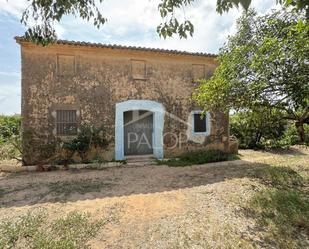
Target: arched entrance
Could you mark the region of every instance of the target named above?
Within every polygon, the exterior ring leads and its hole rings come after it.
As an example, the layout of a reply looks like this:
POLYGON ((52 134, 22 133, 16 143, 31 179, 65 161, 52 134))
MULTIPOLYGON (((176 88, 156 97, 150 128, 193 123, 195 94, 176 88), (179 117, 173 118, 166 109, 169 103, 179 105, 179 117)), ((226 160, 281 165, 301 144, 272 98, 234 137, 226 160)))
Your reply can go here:
POLYGON ((165 111, 163 105, 155 101, 143 100, 130 100, 123 102, 116 104, 115 131, 115 160, 124 160, 126 155, 152 154, 159 159, 163 158, 163 138, 164 116, 165 111))

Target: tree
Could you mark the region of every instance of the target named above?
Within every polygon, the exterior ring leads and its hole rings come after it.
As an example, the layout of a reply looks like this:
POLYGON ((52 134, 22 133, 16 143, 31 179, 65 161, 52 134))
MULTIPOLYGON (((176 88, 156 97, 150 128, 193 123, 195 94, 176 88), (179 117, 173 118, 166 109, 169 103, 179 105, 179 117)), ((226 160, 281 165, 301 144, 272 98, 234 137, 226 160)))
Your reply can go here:
MULTIPOLYGON (((54 28, 55 22, 59 22, 66 15, 72 15, 92 22, 95 27, 99 28, 106 23, 107 19, 104 17, 102 12, 99 8, 99 4, 104 0, 27 0, 30 4, 25 10, 22 15, 21 22, 28 28, 25 34, 25 37, 35 43, 45 45, 58 39, 54 28)), ((158 8, 161 18, 165 20, 158 25, 157 30, 158 34, 164 38, 173 36, 174 34, 178 34, 180 38, 187 38, 188 35, 193 35, 194 29, 192 22, 184 17, 180 22, 176 17, 176 11, 183 10, 194 2, 196 0, 161 0, 158 8)), ((232 8, 241 6, 247 11, 251 3, 251 0, 217 0, 217 12, 221 14, 228 11, 232 8)), ((299 11, 306 11, 308 18, 309 16, 309 0, 277 0, 277 2, 286 6, 293 6, 293 8, 299 11)))
POLYGON ((278 11, 268 15, 262 16, 258 16, 252 9, 238 20, 238 31, 234 36, 230 37, 227 43, 221 50, 219 56, 220 65, 216 70, 212 78, 206 81, 202 81, 194 98, 198 103, 208 110, 215 109, 219 109, 225 112, 230 109, 241 110, 254 110, 261 107, 283 111, 285 114, 284 118, 294 121, 298 131, 301 142, 305 140, 304 123, 309 124, 309 65, 308 61, 309 55, 309 27, 305 17, 290 10, 278 11))
POLYGON ((275 109, 264 108, 260 108, 253 110, 255 111, 250 110, 238 112, 232 115, 230 119, 230 133, 236 136, 239 142, 239 147, 247 149, 262 148, 267 144, 269 146, 275 146, 282 145, 277 141, 282 138, 286 129, 288 122, 282 118, 283 116, 283 112, 275 109))

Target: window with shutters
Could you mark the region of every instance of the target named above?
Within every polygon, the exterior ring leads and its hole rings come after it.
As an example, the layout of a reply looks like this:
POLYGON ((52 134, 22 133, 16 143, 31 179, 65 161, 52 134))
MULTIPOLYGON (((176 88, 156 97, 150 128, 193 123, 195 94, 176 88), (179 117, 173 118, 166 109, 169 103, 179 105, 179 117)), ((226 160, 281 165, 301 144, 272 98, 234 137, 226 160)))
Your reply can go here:
POLYGON ((77 114, 76 110, 57 110, 56 113, 56 131, 57 135, 76 135, 77 133, 77 114))

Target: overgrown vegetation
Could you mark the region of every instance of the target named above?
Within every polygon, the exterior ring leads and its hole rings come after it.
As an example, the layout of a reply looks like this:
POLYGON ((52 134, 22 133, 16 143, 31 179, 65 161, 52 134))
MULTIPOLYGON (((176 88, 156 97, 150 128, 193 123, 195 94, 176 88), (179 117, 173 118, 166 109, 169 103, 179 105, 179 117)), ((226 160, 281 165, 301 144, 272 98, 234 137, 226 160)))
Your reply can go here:
POLYGON ((21 117, 18 115, 7 116, 5 115, 0 115, 0 159, 5 159, 20 158, 21 154, 20 147, 21 117))
MULTIPOLYGON (((88 125, 82 125, 76 137, 69 141, 60 142, 59 145, 60 150, 64 150, 66 155, 64 160, 71 160, 75 152, 78 154, 83 163, 90 161, 88 157, 91 150, 104 149, 108 146, 109 142, 106 137, 106 131, 104 126, 97 127, 88 125)), ((96 153, 93 158, 95 160, 99 158, 96 153)))
POLYGON ((277 142, 279 138, 283 136, 287 122, 282 119, 282 113, 277 111, 266 109, 268 108, 262 108, 257 111, 245 111, 237 113, 231 116, 230 121, 230 132, 238 139, 240 148, 259 148, 264 147, 266 141, 272 141, 273 143, 277 142))
MULTIPOLYGON (((26 144, 22 144, 21 137, 21 117, 16 115, 12 116, 8 116, 0 115, 0 160, 7 159, 16 159, 21 161, 22 148, 26 146, 28 154, 35 158, 38 164, 52 163, 53 164, 62 164, 66 165, 74 162, 74 159, 85 163, 90 162, 104 162, 105 160, 100 156, 100 152, 107 148, 109 142, 106 136, 106 131, 104 125, 97 127, 90 125, 82 125, 79 130, 77 136, 70 140, 63 140, 52 137, 48 138, 39 134, 33 130, 24 131, 23 136, 27 142, 26 144), (40 155, 36 155, 38 151, 40 151, 40 155)), ((23 164, 28 165, 27 158, 24 158, 23 164)))
POLYGON ((5 115, 0 115, 0 144, 6 142, 14 136, 18 136, 20 134, 21 122, 21 117, 18 115, 7 116, 5 115))
POLYGON ((309 233, 309 203, 308 196, 304 195, 302 192, 290 189, 284 190, 277 189, 271 188, 273 189, 267 189, 259 192, 251 199, 250 204, 251 211, 253 211, 259 222, 262 226, 266 226, 268 231, 266 238, 270 243, 268 244, 274 243, 279 248, 306 248, 308 245, 305 240, 301 241, 304 235, 309 233), (296 237, 301 238, 297 240, 293 239, 296 237))
POLYGON ((306 248, 308 245, 306 241, 305 236, 309 234, 309 199, 306 190, 306 184, 308 184, 308 179, 305 179, 292 169, 288 167, 267 166, 255 170, 253 176, 258 178, 266 187, 257 191, 252 197, 246 205, 246 207, 250 214, 257 219, 259 225, 266 228, 265 239, 264 243, 274 246, 278 248, 306 248))
POLYGON ((213 162, 225 161, 238 159, 238 156, 225 153, 219 150, 207 150, 203 151, 189 152, 187 153, 182 155, 178 158, 169 159, 167 160, 161 160, 163 161, 158 160, 158 164, 161 165, 167 165, 172 167, 183 166, 188 166, 196 164, 201 164, 213 162))
POLYGON ((82 213, 74 212, 70 213, 62 218, 58 218, 50 223, 48 221, 48 216, 42 212, 36 213, 29 213, 12 220, 5 220, 0 223, 0 248, 39 248, 46 249, 51 248, 66 249, 76 249, 89 248, 88 241, 95 237, 101 228, 110 221, 107 219, 97 219, 93 221, 91 220, 89 215, 82 213))
MULTIPOLYGON (((237 21, 237 31, 235 35, 231 36, 225 46, 220 50, 219 57, 220 64, 215 71, 214 75, 208 80, 202 81, 194 97, 198 104, 208 110, 220 110, 224 112, 231 110, 248 113, 258 112, 262 108, 276 112, 282 112, 282 119, 288 120, 296 126, 300 142, 304 144, 306 137, 304 125, 309 125, 309 80, 308 76, 309 36, 309 28, 308 21, 302 13, 297 13, 290 9, 284 9, 265 15, 258 15, 254 10, 250 10, 237 21)), ((262 115, 258 122, 267 122, 267 112, 265 119, 262 115)))
POLYGON ((262 167, 255 170, 253 176, 260 179, 265 185, 267 185, 278 188, 282 188, 297 187, 301 186, 304 182, 304 179, 294 170, 288 167, 274 166, 269 166, 265 167, 262 167))
MULTIPOLYGON (((239 148, 245 149, 286 148, 292 145, 301 144, 298 132, 294 124, 284 119, 284 113, 276 110, 264 108, 260 108, 256 110, 238 112, 231 116, 230 121, 230 132, 239 140, 239 148)), ((304 143, 309 145, 309 125, 304 124, 304 128, 305 134, 304 143)))

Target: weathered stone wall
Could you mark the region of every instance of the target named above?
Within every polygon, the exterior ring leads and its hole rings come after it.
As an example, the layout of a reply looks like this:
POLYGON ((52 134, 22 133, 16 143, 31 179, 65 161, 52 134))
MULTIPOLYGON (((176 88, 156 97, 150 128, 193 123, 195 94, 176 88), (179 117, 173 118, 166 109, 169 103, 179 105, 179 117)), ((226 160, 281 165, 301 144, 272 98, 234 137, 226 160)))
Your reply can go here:
MULTIPOLYGON (((192 93, 194 89, 192 64, 205 64, 206 75, 211 75, 217 64, 214 57, 171 54, 147 51, 139 51, 66 45, 51 45, 47 47, 36 46, 26 42, 21 42, 22 66, 22 108, 24 139, 24 158, 27 164, 33 164, 48 156, 50 143, 55 140, 55 121, 52 113, 57 109, 74 107, 80 111, 79 122, 99 125, 104 124, 107 128, 109 139, 114 140, 115 103, 131 99, 142 99, 156 101, 163 104, 167 112, 177 117, 185 122, 181 122, 168 115, 165 116, 164 131, 176 134, 186 134, 187 128, 185 123, 188 119, 190 112, 196 108, 190 99, 192 93), (146 67, 145 79, 133 79, 132 74, 132 60, 144 60, 146 67)), ((166 136, 164 140, 165 150, 165 155, 169 156, 178 154, 185 151, 206 146, 210 148, 228 149, 228 117, 220 114, 213 114, 211 120, 211 132, 201 144, 183 140, 180 145, 175 146, 172 150, 168 148, 174 138, 166 136)), ((114 151, 112 143, 109 150, 114 151)))

